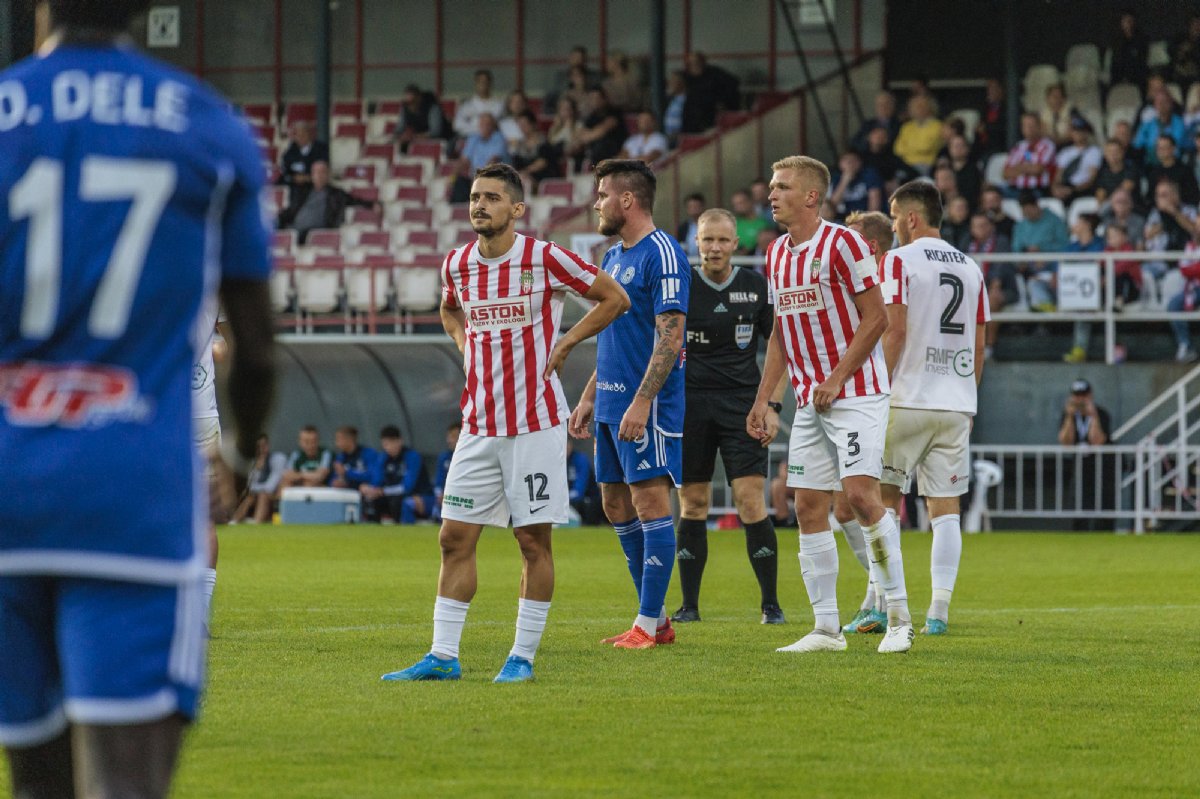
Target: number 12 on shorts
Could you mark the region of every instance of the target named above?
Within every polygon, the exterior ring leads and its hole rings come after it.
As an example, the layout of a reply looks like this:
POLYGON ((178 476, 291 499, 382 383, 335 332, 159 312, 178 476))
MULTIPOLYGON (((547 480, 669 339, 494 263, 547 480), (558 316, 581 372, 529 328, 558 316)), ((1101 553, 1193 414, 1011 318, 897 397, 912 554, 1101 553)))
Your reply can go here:
POLYGON ((527 474, 524 479, 528 490, 528 497, 530 502, 541 501, 548 501, 550 497, 546 490, 548 483, 548 479, 545 473, 540 473, 527 474))

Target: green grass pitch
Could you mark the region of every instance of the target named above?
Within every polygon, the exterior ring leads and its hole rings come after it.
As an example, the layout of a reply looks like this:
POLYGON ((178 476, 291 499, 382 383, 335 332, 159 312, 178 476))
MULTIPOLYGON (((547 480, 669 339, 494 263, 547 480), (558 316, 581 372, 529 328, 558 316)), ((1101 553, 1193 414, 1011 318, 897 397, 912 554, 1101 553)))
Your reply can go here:
MULTIPOLYGON (((773 652, 811 629, 811 614, 799 575, 795 531, 781 531, 780 592, 789 625, 769 628, 758 624, 757 593, 740 531, 712 533, 700 624, 680 626, 677 645, 641 652, 616 651, 597 640, 628 627, 635 612, 632 586, 612 530, 564 530, 555 535, 558 586, 532 684, 500 687, 491 683, 512 642, 520 558, 510 533, 488 529, 479 549, 480 590, 471 608, 462 645, 463 679, 460 683, 382 684, 380 674, 409 665, 428 649, 438 556, 434 528, 240 527, 223 530, 205 716, 187 739, 174 797, 361 797, 864 796, 1176 797, 1200 795, 1200 650, 1197 635, 1199 542, 1193 537, 1024 534, 967 535, 948 637, 917 640, 909 655, 879 656, 876 636, 854 636, 846 653, 799 656, 773 652)), ((903 543, 911 603, 919 626, 928 598, 929 535, 905 533, 903 543)), ((863 571, 842 544, 839 602, 847 619, 862 597, 863 571)), ((673 584, 669 610, 679 601, 673 584)))

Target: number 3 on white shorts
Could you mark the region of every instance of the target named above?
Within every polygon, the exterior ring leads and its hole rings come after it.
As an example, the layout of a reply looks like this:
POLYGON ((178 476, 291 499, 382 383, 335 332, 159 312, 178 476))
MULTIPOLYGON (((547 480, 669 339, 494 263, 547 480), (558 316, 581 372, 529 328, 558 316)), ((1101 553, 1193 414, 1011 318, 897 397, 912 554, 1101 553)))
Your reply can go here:
MULTIPOLYGON (((177 170, 171 162, 90 156, 81 161, 79 192, 81 200, 96 202, 131 201, 131 206, 100 282, 88 320, 89 335, 102 339, 116 339, 126 330, 134 295, 144 266, 146 253, 163 211, 176 186, 177 170)), ((20 329, 24 338, 46 339, 54 332, 61 286, 64 174, 62 161, 38 157, 8 195, 9 215, 14 220, 30 218, 26 249, 26 277, 20 329)))

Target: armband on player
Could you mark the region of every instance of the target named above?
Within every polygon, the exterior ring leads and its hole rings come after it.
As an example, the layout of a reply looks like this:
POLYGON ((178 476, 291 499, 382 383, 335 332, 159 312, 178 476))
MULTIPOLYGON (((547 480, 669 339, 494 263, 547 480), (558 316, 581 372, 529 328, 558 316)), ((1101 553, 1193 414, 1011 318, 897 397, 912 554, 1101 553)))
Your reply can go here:
POLYGON ((781 402, 769 401, 766 403, 769 409, 774 411, 778 414, 782 413, 783 407, 781 402))

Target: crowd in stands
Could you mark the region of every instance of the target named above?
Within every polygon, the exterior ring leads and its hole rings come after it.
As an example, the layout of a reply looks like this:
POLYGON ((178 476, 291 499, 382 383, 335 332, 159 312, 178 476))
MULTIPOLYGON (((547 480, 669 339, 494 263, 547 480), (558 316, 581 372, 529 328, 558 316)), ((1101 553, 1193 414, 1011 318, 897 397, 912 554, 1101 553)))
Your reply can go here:
MULTIPOLYGON (((831 167, 832 181, 823 215, 839 220, 854 212, 886 210, 887 197, 899 184, 918 177, 933 181, 944 197, 943 237, 975 256, 984 268, 992 310, 1056 310, 1058 262, 1050 259, 1014 264, 991 262, 980 256, 1013 252, 1200 250, 1200 15, 1196 15, 1159 64, 1132 10, 1121 15, 1103 70, 1099 47, 1072 47, 1064 66, 1031 66, 1020 98, 1009 98, 1000 79, 987 80, 980 106, 947 111, 924 79, 913 80, 902 105, 890 91, 879 92, 867 117, 831 167), (1007 109, 1012 101, 1021 105, 1019 138, 1007 141, 1007 109)), ((651 111, 642 62, 612 51, 597 71, 584 47, 575 47, 541 98, 520 91, 496 92, 489 70, 477 70, 471 96, 453 102, 410 84, 383 129, 384 144, 372 144, 361 123, 349 126, 361 136, 355 159, 334 177, 328 165, 338 149, 314 139, 311 121, 297 118, 278 165, 279 227, 294 238, 281 238, 276 252, 286 259, 317 230, 351 228, 331 253, 310 245, 298 257, 397 255, 397 262, 423 263, 472 236, 464 208, 474 170, 497 161, 511 163, 526 180, 529 211, 521 231, 537 233, 590 205, 590 166, 614 155, 658 163, 687 135, 711 130, 721 112, 743 107, 737 78, 696 52, 667 77, 667 103, 661 121, 651 111), (353 229, 381 230, 382 236, 358 237, 353 229)), ((1143 261, 1131 258, 1118 263, 1116 296, 1122 308, 1195 309, 1200 288, 1200 261, 1143 261)), ((738 254, 759 254, 776 231, 766 200, 766 184, 758 181, 726 198, 738 221, 738 254)), ((677 231, 689 257, 696 258, 693 227, 705 201, 693 195, 677 231)), ((1173 323, 1178 361, 1197 359, 1184 323, 1173 323)), ((1086 360, 1085 326, 1079 328, 1067 361, 1086 360)), ((277 307, 287 307, 296 288, 281 291, 277 307)), ((995 342, 998 324, 989 328, 989 345, 995 342)))
MULTIPOLYGON (((346 425, 335 430, 333 448, 323 445, 316 425, 305 425, 299 430, 296 449, 287 455, 272 450, 268 436, 259 436, 257 454, 249 474, 246 494, 233 516, 231 524, 270 522, 286 488, 325 487, 348 489, 359 492, 363 520, 387 525, 440 522, 444 486, 463 425, 457 419, 446 427, 445 447, 429 465, 421 453, 407 445, 399 427, 389 424, 380 431, 378 449, 360 443, 358 429, 346 425)), ((591 455, 584 446, 574 447, 567 458, 569 499, 576 523, 597 524, 603 516, 591 455)))

